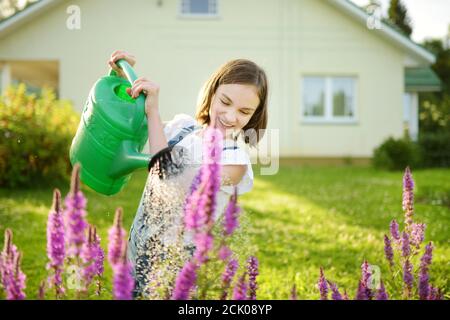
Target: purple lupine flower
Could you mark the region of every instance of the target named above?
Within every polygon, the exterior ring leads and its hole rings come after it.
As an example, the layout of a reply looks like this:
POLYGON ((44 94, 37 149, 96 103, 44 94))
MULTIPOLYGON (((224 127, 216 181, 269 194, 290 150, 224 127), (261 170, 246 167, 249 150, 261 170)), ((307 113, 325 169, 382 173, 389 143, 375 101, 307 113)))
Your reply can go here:
POLYGON ((10 228, 5 229, 4 243, 4 247, 0 255, 0 278, 5 289, 8 285, 7 281, 9 281, 10 275, 12 271, 13 267, 14 260, 18 253, 17 248, 12 242, 13 234, 10 228))
POLYGON ((389 297, 386 291, 384 286, 383 281, 381 281, 380 286, 380 288, 379 288, 376 296, 376 300, 388 300, 389 298, 389 297))
POLYGON ((344 300, 349 300, 349 298, 346 290, 344 290, 343 299, 344 300))
POLYGON ((65 199, 65 205, 66 209, 64 212, 64 216, 67 234, 66 235, 66 239, 68 246, 68 256, 78 258, 81 252, 81 249, 86 239, 85 236, 85 231, 88 225, 85 219, 87 213, 85 209, 86 208, 87 200, 80 189, 80 181, 79 174, 81 165, 77 164, 73 167, 71 182, 71 188, 69 193, 65 199))
POLYGON ((419 270, 419 280, 418 289, 419 297, 421 300, 425 300, 429 297, 430 291, 429 278, 428 271, 432 261, 432 256, 433 246, 431 242, 425 247, 425 252, 421 258, 421 262, 419 270))
POLYGON ((231 195, 230 200, 226 209, 225 212, 223 224, 224 224, 224 232, 226 236, 230 236, 238 226, 238 217, 240 210, 239 206, 237 204, 237 187, 234 188, 234 193, 235 194, 231 195))
POLYGON ((336 284, 330 281, 327 281, 332 292, 332 297, 331 295, 332 300, 343 300, 341 293, 340 293, 336 284))
POLYGON ((95 226, 93 228, 93 239, 92 243, 94 254, 93 254, 95 265, 95 274, 98 276, 102 276, 102 275, 104 271, 104 252, 100 245, 101 239, 97 233, 97 230, 95 226))
POLYGON ((367 294, 367 291, 365 285, 364 285, 362 280, 360 280, 358 284, 357 294, 356 295, 355 299, 358 300, 369 300, 369 298, 367 294))
POLYGON ((9 300, 22 300, 26 297, 24 292, 26 276, 20 269, 21 259, 22 257, 16 246, 12 243, 13 235, 11 229, 6 229, 5 232, 4 243, 4 247, 0 255, 0 267, 2 284, 6 294, 6 298, 9 300))
POLYGON ((391 221, 390 226, 390 231, 392 236, 394 240, 398 241, 400 240, 399 227, 399 226, 396 220, 395 219, 391 221))
POLYGON ((112 266, 116 265, 120 260, 125 251, 125 234, 126 234, 125 230, 122 226, 122 221, 123 211, 120 207, 116 209, 115 215, 114 222, 113 226, 109 229, 108 234, 108 260, 112 266))
POLYGON ((439 288, 436 288, 432 286, 430 286, 429 291, 430 289, 430 293, 428 299, 429 300, 443 300, 443 294, 439 288))
POLYGON ((228 262, 228 263, 224 272, 222 275, 222 290, 221 300, 225 300, 227 298, 229 289, 233 278, 238 268, 238 261, 234 259, 233 259, 228 262))
POLYGON ((298 300, 298 297, 297 293, 296 284, 294 283, 292 288, 291 291, 290 300, 298 300))
POLYGON ((259 274, 258 267, 258 261, 256 257, 252 256, 248 259, 247 264, 247 269, 249 277, 249 291, 248 296, 249 300, 256 300, 256 291, 258 287, 256 279, 259 274))
POLYGON ((317 286, 320 292, 321 300, 327 300, 328 298, 328 289, 327 282, 324 276, 323 268, 321 266, 320 270, 320 274, 317 286))
POLYGON ((414 208, 413 204, 414 200, 414 196, 413 191, 414 187, 414 183, 411 172, 409 167, 407 167, 404 174, 403 181, 403 198, 402 207, 405 214, 405 229, 409 232, 411 226, 414 212, 414 208))
MULTIPOLYGON (((201 196, 200 190, 204 189, 204 184, 200 186, 201 180, 199 178, 200 182, 196 188, 187 196, 186 201, 184 207, 184 213, 185 211, 184 218, 185 226, 187 230, 197 230, 205 223, 204 216, 201 216, 199 208, 205 200, 201 196)), ((203 175, 201 168, 197 176, 203 175)))
POLYGON ((407 232, 403 232, 402 235, 402 256, 406 258, 410 255, 411 252, 410 247, 409 235, 407 232))
POLYGON ((411 244, 415 246, 418 250, 424 239, 426 225, 423 223, 413 223, 411 229, 411 244))
POLYGON ((405 292, 407 297, 409 297, 412 291, 412 290, 414 279, 412 272, 413 270, 413 266, 409 259, 406 259, 403 266, 403 280, 405 284, 405 292))
POLYGON ((195 284, 197 280, 197 273, 198 265, 192 261, 188 261, 183 267, 176 278, 175 285, 172 295, 172 300, 188 300, 191 291, 195 284))
POLYGON ((232 253, 231 249, 226 246, 227 245, 222 245, 219 250, 218 255, 219 259, 223 261, 227 261, 230 256, 232 255, 232 253))
POLYGON ((387 235, 384 235, 384 241, 385 247, 384 245, 385 256, 388 261, 391 268, 394 266, 393 256, 394 256, 393 250, 392 248, 391 241, 387 235))
POLYGON ((210 233, 206 233, 202 232, 203 233, 198 233, 194 235, 195 240, 196 250, 194 256, 195 259, 200 263, 204 263, 209 260, 208 253, 212 248, 213 246, 213 242, 214 238, 213 237, 210 233))
POLYGON ((246 277, 247 273, 245 271, 243 274, 238 280, 233 291, 233 300, 246 300, 247 298, 247 286, 246 277))
MULTIPOLYGON (((99 256, 98 237, 96 233, 96 229, 93 225, 89 225, 88 234, 88 241, 84 244, 81 252, 81 256, 84 266, 82 272, 83 277, 85 284, 85 290, 87 290, 93 279, 96 276, 100 273, 99 266, 99 256)), ((103 266, 100 267, 103 269, 103 266)))
POLYGON ((208 261, 208 252, 213 248, 213 241, 212 228, 215 221, 214 217, 216 205, 216 199, 221 180, 220 169, 221 171, 220 162, 222 147, 222 134, 219 130, 210 126, 204 131, 203 156, 203 164, 197 175, 192 183, 190 193, 187 197, 184 207, 184 220, 186 229, 195 231, 194 241, 196 245, 196 250, 194 254, 193 260, 186 263, 178 275, 175 282, 175 288, 172 294, 172 299, 181 300, 189 298, 190 291, 195 284, 197 275, 196 274, 197 270, 201 264, 208 261))
POLYGON ((26 278, 25 274, 21 271, 20 266, 21 264, 22 254, 19 252, 15 257, 13 264, 13 268, 10 274, 9 284, 6 290, 8 300, 23 300, 26 296, 24 290, 26 287, 26 283, 25 285, 26 278))
POLYGON ((373 297, 373 293, 371 289, 370 290, 370 285, 372 274, 372 270, 367 260, 365 260, 361 266, 361 278, 362 284, 366 292, 366 296, 370 301, 373 297))
POLYGON ((192 181, 189 191, 189 194, 191 194, 196 191, 199 187, 202 181, 203 174, 204 168, 205 167, 200 167, 199 171, 197 173, 192 181))
POLYGON ((101 243, 101 239, 96 232, 96 230, 94 230, 94 243, 93 245, 95 249, 94 249, 96 253, 95 256, 95 261, 97 281, 97 285, 96 294, 100 296, 101 290, 101 279, 103 275, 104 271, 104 262, 105 254, 100 244, 101 243))
POLYGON ((196 230, 204 226, 210 226, 214 221, 214 216, 216 205, 216 196, 220 186, 220 182, 221 178, 220 173, 221 168, 220 164, 220 160, 222 148, 222 133, 217 129, 209 127, 205 130, 204 136, 203 153, 203 163, 198 175, 194 180, 192 187, 192 191, 188 196, 184 207, 185 213, 185 225, 188 230, 196 230))
POLYGON ((53 269, 54 273, 48 279, 49 282, 55 289, 56 298, 61 297, 65 291, 62 281, 62 275, 64 266, 65 252, 65 237, 64 222, 62 214, 61 201, 61 195, 59 190, 55 188, 52 208, 48 216, 47 227, 47 255, 49 259, 49 263, 47 265, 47 269, 53 269))
POLYGON ((38 300, 44 300, 45 298, 45 286, 46 282, 45 281, 41 281, 40 286, 39 284, 38 296, 38 300))
POLYGON ((97 233, 95 227, 94 230, 94 242, 93 242, 96 253, 96 261, 95 259, 96 267, 96 273, 98 276, 102 276, 104 271, 104 256, 105 258, 104 251, 99 243, 101 243, 101 239, 97 233))
POLYGON ((132 300, 133 297, 134 281, 132 274, 132 268, 131 263, 127 261, 126 254, 126 244, 125 249, 119 261, 114 265, 113 270, 113 293, 114 299, 119 300, 132 300))

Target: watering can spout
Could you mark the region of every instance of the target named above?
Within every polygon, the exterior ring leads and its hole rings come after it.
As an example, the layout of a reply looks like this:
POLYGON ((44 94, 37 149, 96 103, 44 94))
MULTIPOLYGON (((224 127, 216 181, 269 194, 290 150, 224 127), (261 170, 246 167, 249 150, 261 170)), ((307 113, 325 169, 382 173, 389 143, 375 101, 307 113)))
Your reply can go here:
POLYGON ((141 153, 137 150, 136 143, 132 141, 127 140, 123 141, 119 152, 113 162, 109 173, 112 178, 120 177, 131 173, 137 169, 147 167, 152 157, 150 154, 145 154, 141 153))

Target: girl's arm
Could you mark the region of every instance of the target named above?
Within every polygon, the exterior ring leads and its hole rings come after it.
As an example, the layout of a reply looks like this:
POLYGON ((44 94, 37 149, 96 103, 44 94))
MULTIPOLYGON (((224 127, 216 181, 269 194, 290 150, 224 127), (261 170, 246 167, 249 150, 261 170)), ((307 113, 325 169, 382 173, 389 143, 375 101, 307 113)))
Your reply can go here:
MULTIPOLYGON (((159 93, 159 85, 142 77, 137 79, 127 91, 128 94, 136 99, 142 90, 146 96, 145 104, 145 108, 148 124, 148 134, 149 138, 150 154, 154 154, 168 146, 166 138, 163 129, 165 125, 162 122, 159 113, 158 99, 159 93)), ((121 76, 125 78, 123 71, 114 62, 120 59, 124 59, 132 66, 134 66, 136 62, 135 56, 125 51, 117 50, 112 53, 108 63, 112 69, 113 69, 121 76)))
POLYGON ((223 165, 222 167, 221 180, 221 185, 237 185, 242 179, 245 174, 247 169, 247 165, 223 165))
POLYGON ((147 111, 146 111, 148 123, 148 134, 149 140, 150 154, 155 154, 162 149, 168 146, 167 140, 163 130, 165 125, 161 120, 158 108, 151 108, 147 111))
POLYGON ((145 111, 148 123, 148 135, 150 151, 150 154, 155 154, 162 149, 168 146, 167 140, 163 130, 164 126, 159 113, 159 85, 154 82, 143 77, 137 79, 129 90, 129 94, 135 99, 142 91, 146 94, 145 107, 145 111))

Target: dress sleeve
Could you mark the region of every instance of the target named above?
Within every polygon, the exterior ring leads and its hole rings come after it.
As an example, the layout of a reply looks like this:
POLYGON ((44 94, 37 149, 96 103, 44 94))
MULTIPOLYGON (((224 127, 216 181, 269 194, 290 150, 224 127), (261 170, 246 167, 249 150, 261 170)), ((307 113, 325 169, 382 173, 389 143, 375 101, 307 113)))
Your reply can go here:
POLYGON ((188 127, 197 123, 195 119, 191 116, 186 114, 181 113, 174 116, 174 118, 166 123, 164 127, 164 133, 167 139, 169 140, 175 136, 183 127, 188 127))
MULTIPOLYGON (((237 191, 238 195, 251 191, 253 184, 254 177, 251 163, 249 155, 241 148, 235 149, 226 149, 222 151, 221 165, 247 165, 247 169, 246 172, 241 180, 237 185, 237 191)), ((233 194, 234 190, 234 186, 228 186, 222 185, 220 189, 225 192, 229 194, 233 194)))

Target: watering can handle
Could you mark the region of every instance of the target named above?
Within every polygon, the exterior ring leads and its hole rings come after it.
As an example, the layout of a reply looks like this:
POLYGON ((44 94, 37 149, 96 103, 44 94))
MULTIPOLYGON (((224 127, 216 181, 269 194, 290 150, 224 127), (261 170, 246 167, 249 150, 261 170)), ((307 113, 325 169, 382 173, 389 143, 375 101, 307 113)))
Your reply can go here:
MULTIPOLYGON (((134 70, 128 62, 124 59, 120 59, 116 61, 117 66, 118 66, 122 69, 126 76, 131 85, 137 78, 137 76, 134 70)), ((112 69, 111 68, 110 75, 117 75, 116 71, 115 71, 112 69)))
MULTIPOLYGON (((137 109, 137 116, 133 120, 133 128, 139 128, 145 116, 145 95, 141 92, 136 99, 138 111, 137 109)), ((120 59, 115 62, 123 71, 126 77, 131 84, 138 78, 134 70, 131 66, 125 59, 120 59)), ((110 76, 116 76, 117 74, 116 70, 111 69, 109 73, 110 76)))

